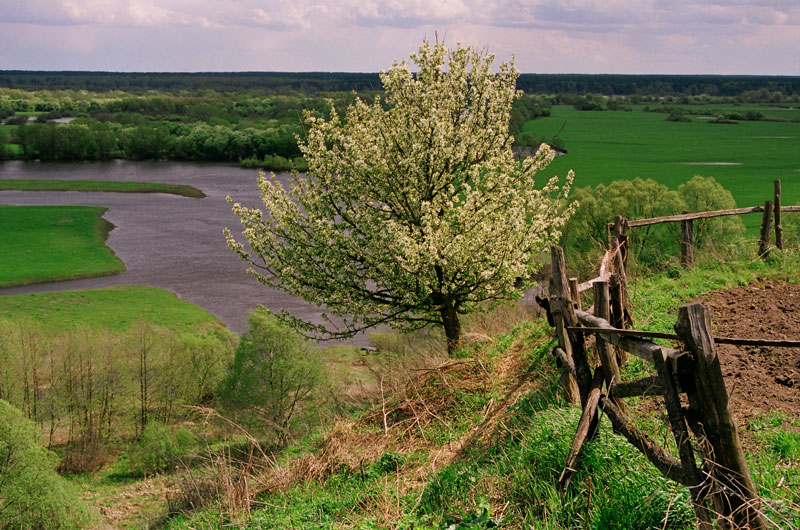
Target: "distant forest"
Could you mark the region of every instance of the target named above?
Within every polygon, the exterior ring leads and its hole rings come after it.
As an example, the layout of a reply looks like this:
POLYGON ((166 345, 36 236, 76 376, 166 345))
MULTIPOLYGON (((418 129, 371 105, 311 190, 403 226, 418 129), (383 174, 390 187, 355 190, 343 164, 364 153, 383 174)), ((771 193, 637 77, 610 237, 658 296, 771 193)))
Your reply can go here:
MULTIPOLYGON (((0 87, 28 90, 58 90, 65 89, 97 91, 119 90, 136 93, 154 90, 171 92, 180 91, 213 90, 219 92, 250 92, 256 94, 290 93, 300 91, 308 94, 345 91, 366 92, 380 90, 381 84, 377 73, 341 73, 319 72, 297 73, 274 72, 130 73, 71 71, 34 71, 0 70, 0 87)), ((654 96, 684 95, 689 96, 704 94, 712 96, 734 97, 743 93, 765 89, 771 92, 780 92, 786 97, 800 94, 800 76, 658 75, 563 74, 520 74, 517 87, 529 94, 559 94, 647 95, 654 96)))

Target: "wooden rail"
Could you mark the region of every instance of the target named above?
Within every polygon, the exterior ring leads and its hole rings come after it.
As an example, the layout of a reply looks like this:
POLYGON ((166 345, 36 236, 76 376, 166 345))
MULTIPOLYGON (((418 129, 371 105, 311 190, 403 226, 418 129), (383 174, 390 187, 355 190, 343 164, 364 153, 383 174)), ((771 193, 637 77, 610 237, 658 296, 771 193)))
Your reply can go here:
MULTIPOLYGON (((657 338, 672 340, 680 340, 681 336, 677 334, 625 329, 619 329, 607 327, 592 327, 588 325, 574 328, 568 328, 579 330, 585 333, 597 333, 614 334, 622 336, 657 338)), ((786 347, 800 347, 800 341, 786 340, 758 339, 747 339, 731 337, 714 337, 715 344, 723 344, 745 346, 786 347)), ((581 312, 577 311, 579 321, 592 323, 592 319, 581 319, 581 312)))
POLYGON ((774 219, 775 245, 778 249, 783 249, 783 233, 781 217, 781 212, 800 212, 800 205, 788 206, 782 206, 781 202, 782 198, 781 181, 775 179, 773 201, 765 201, 764 206, 757 206, 692 213, 686 212, 680 214, 643 219, 629 220, 619 216, 611 223, 607 225, 609 237, 609 248, 614 248, 614 237, 626 255, 628 236, 627 232, 629 228, 640 227, 664 223, 677 222, 681 223, 681 264, 687 267, 692 267, 694 260, 693 224, 695 220, 763 212, 762 222, 758 249, 759 255, 766 259, 769 253, 771 227, 774 219))
MULTIPOLYGON (((628 220, 629 227, 637 227, 670 222, 677 222, 718 217, 763 212, 764 206, 753 206, 740 208, 692 213, 688 213, 644 219, 632 220, 628 220)), ((800 205, 785 206, 781 207, 781 212, 796 212, 800 211, 800 205)), ((613 229, 614 223, 608 223, 609 227, 613 229)))

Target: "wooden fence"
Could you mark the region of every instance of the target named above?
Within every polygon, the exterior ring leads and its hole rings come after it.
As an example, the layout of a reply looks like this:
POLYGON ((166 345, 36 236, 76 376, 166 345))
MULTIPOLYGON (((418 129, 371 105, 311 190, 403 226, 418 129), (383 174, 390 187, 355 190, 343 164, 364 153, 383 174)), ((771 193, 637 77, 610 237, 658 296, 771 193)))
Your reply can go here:
MULTIPOLYGON (((768 257, 773 221, 774 219, 775 246, 779 249, 783 249, 783 233, 781 217, 781 212, 800 212, 800 205, 792 206, 781 206, 781 180, 775 180, 773 201, 767 200, 763 206, 758 206, 693 213, 689 213, 644 219, 630 220, 618 215, 614 222, 608 224, 609 241, 615 238, 623 248, 627 248, 629 228, 672 222, 681 222, 681 264, 687 267, 691 267, 694 261, 693 220, 763 212, 762 223, 759 241, 759 256, 768 257)), ((626 252, 624 258, 626 260, 626 252)))
POLYGON ((563 249, 551 246, 552 277, 548 299, 537 299, 547 311, 549 321, 555 328, 558 345, 554 351, 562 367, 562 383, 568 398, 581 403, 582 413, 559 485, 562 490, 566 488, 578 465, 582 445, 596 434, 599 410, 609 418, 615 431, 622 435, 668 478, 688 487, 699 527, 703 530, 711 529, 714 516, 720 529, 765 529, 767 525, 728 404, 728 397, 715 346, 719 343, 757 345, 800 346, 800 341, 779 341, 713 337, 709 308, 703 302, 680 306, 674 334, 653 333, 624 329, 630 322, 624 264, 624 244, 614 238, 602 264, 599 277, 582 284, 567 278, 563 249), (624 399, 632 396, 663 396, 669 424, 677 446, 678 459, 627 418, 624 399), (622 381, 619 367, 625 360, 627 352, 653 365, 656 375, 633 381, 622 381), (649 341, 647 337, 669 338, 683 343, 680 349, 667 348, 649 341), (594 306, 587 311, 582 311, 579 292, 593 289, 594 306), (590 362, 586 335, 594 335, 598 362, 590 362), (698 454, 703 464, 696 465, 698 454))

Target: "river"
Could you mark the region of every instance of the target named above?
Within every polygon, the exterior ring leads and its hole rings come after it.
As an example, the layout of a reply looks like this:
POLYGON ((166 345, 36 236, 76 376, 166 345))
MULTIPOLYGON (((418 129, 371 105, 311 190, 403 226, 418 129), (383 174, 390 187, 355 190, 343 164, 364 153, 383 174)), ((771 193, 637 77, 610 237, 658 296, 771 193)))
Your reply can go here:
MULTIPOLYGON (((247 264, 237 258, 227 246, 222 231, 227 226, 236 234, 240 232, 240 224, 226 200, 226 195, 251 207, 262 205, 256 185, 258 172, 220 164, 165 162, 136 162, 116 160, 107 162, 50 163, 13 161, 0 163, 0 178, 137 181, 191 185, 202 190, 208 197, 195 199, 166 194, 130 194, 124 193, 0 191, 0 205, 84 205, 109 207, 104 217, 115 225, 106 242, 128 268, 119 275, 0 289, 0 295, 96 288, 118 285, 147 285, 169 290, 185 301, 201 306, 224 321, 232 331, 246 331, 248 311, 260 304, 274 311, 284 309, 301 318, 321 323, 320 308, 280 291, 263 286, 246 273, 247 264)), ((369 342, 363 334, 346 342, 363 345, 369 342)))

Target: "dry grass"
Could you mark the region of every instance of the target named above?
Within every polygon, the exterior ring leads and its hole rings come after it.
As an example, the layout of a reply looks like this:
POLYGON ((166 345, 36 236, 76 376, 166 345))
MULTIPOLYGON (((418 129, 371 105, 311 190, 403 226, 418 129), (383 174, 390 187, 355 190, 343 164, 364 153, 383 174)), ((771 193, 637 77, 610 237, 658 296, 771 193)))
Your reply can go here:
POLYGON ((256 446, 244 459, 232 458, 230 454, 210 454, 201 474, 185 472, 173 482, 171 510, 189 510, 213 502, 224 516, 233 521, 245 520, 260 495, 287 491, 299 484, 322 480, 344 469, 361 474, 390 451, 407 457, 395 472, 375 478, 374 493, 364 498, 348 517, 353 524, 370 516, 382 527, 390 527, 402 514, 401 497, 413 491, 421 491, 428 478, 462 455, 466 447, 491 443, 502 423, 502 418, 508 408, 535 385, 529 373, 525 354, 530 347, 517 340, 501 355, 489 354, 495 345, 490 336, 497 336, 530 317, 526 307, 511 305, 499 308, 489 315, 476 315, 466 319, 464 352, 471 353, 469 358, 447 359, 442 339, 437 334, 403 335, 378 334, 372 338, 381 355, 363 355, 357 360, 372 376, 371 406, 358 420, 337 418, 314 451, 278 464, 256 446))

